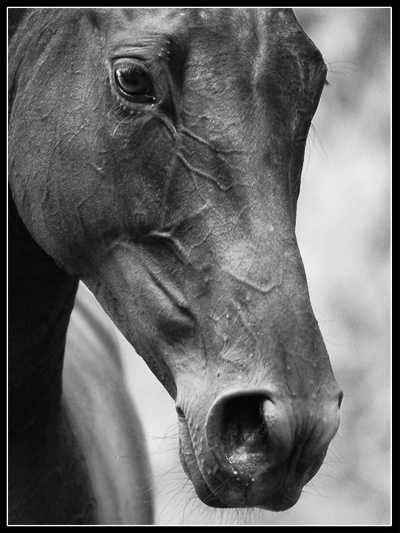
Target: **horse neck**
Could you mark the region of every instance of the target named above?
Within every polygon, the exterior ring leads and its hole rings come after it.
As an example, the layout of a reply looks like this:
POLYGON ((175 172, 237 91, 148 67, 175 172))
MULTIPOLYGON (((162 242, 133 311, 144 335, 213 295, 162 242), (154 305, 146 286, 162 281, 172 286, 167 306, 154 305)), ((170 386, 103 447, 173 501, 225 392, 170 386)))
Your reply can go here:
POLYGON ((10 416, 11 430, 22 431, 37 423, 41 425, 59 410, 61 394, 61 376, 66 333, 77 288, 77 281, 59 269, 53 260, 36 243, 30 235, 19 216, 10 195, 9 204, 9 354, 10 416))
POLYGON ((77 451, 73 435, 61 409, 62 371, 67 328, 79 282, 60 269, 55 263, 37 244, 31 236, 20 218, 10 193, 9 198, 9 426, 9 493, 14 509, 10 509, 10 519, 30 523, 69 523, 81 514, 80 523, 85 523, 90 492, 77 451), (73 478, 73 493, 67 494, 65 487, 66 481, 64 476, 73 478))

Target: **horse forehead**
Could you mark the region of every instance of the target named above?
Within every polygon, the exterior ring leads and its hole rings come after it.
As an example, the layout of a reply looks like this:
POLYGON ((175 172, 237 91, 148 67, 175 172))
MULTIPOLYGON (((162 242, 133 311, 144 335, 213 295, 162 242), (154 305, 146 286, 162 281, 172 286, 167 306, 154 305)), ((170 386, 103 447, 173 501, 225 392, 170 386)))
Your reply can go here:
POLYGON ((103 22, 106 30, 108 39, 112 44, 117 45, 125 41, 149 37, 158 38, 178 37, 185 44, 189 44, 194 35, 198 36, 200 32, 207 40, 211 53, 217 37, 218 41, 225 40, 232 42, 252 41, 254 37, 264 26, 266 18, 264 9, 258 9, 212 8, 208 9, 190 8, 127 8, 125 9, 101 9, 89 10, 95 15, 92 20, 97 18, 103 22))
POLYGON ((208 28, 228 29, 233 24, 251 25, 263 21, 266 13, 266 9, 202 8, 126 8, 124 9, 91 9, 90 11, 99 15, 101 19, 108 21, 110 28, 127 27, 138 27, 149 30, 154 29, 161 31, 175 31, 186 30, 198 26, 208 28))
POLYGON ((165 8, 128 8, 124 9, 114 9, 94 10, 101 15, 101 19, 106 23, 107 30, 112 34, 124 33, 131 34, 136 32, 165 34, 174 33, 180 28, 184 28, 188 13, 181 9, 165 8))

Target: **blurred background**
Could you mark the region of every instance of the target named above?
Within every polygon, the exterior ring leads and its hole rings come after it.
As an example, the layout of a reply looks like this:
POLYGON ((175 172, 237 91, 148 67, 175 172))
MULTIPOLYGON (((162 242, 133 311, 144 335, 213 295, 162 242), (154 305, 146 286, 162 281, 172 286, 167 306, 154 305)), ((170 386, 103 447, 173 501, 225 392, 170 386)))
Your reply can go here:
POLYGON ((329 68, 328 81, 315 117, 307 145, 298 210, 297 235, 308 278, 312 304, 325 340, 337 381, 344 390, 341 425, 321 470, 305 488, 298 504, 288 512, 276 513, 257 510, 213 510, 199 502, 179 463, 176 413, 173 401, 128 344, 120 337, 129 374, 128 381, 142 418, 153 470, 156 499, 156 523, 163 525, 203 524, 328 525, 382 525, 391 523, 391 475, 390 452, 391 441, 390 282, 390 149, 391 89, 390 8, 296 8, 295 13, 305 30, 321 51, 329 68))

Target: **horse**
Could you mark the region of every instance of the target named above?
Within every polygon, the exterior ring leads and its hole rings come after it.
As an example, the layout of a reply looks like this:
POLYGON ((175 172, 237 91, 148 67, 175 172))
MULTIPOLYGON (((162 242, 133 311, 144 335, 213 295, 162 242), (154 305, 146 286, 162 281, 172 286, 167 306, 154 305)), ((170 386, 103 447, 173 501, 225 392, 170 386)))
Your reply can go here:
POLYGON ((303 488, 317 472, 338 429, 342 397, 310 302, 306 277, 295 234, 296 211, 307 135, 325 84, 327 70, 321 53, 303 30, 291 9, 126 8, 26 9, 10 13, 9 112, 9 519, 12 524, 64 524, 152 523, 151 480, 139 418, 123 392, 123 375, 116 348, 84 305, 80 313, 89 330, 71 325, 65 361, 66 336, 80 279, 174 399, 178 421, 181 464, 201 501, 213 508, 259 508, 275 511, 290 509, 299 499, 303 488), (107 464, 118 454, 123 461, 114 469, 107 464))

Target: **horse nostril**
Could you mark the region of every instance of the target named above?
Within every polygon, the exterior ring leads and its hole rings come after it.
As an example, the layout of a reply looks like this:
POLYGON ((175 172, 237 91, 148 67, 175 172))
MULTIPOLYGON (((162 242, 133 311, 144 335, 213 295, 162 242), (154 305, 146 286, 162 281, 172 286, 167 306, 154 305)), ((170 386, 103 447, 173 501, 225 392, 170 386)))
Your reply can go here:
MULTIPOLYGON (((246 506, 248 501, 259 505, 269 499, 273 500, 280 490, 288 494, 288 490, 282 488, 283 484, 295 486, 293 501, 297 500, 303 486, 313 477, 320 467, 330 442, 337 430, 339 423, 339 410, 332 402, 333 397, 322 399, 318 409, 311 400, 293 401, 289 398, 272 394, 269 390, 257 389, 256 390, 232 391, 224 393, 213 402, 209 411, 206 423, 206 431, 207 443, 220 472, 225 478, 232 491, 245 487, 246 496, 239 506, 246 506)), ((338 389, 335 404, 342 396, 338 389)))
POLYGON ((210 410, 207 422, 207 439, 217 460, 234 475, 239 474, 243 477, 252 478, 260 467, 273 466, 281 462, 279 456, 287 456, 286 445, 277 442, 275 432, 274 424, 279 422, 275 418, 276 410, 272 402, 266 394, 258 392, 251 393, 247 392, 227 395, 216 400, 210 410))
POLYGON ((234 398, 227 402, 225 406, 224 415, 221 421, 221 444, 223 453, 233 467, 242 473, 251 475, 254 472, 256 464, 268 459, 272 452, 272 442, 266 425, 263 416, 263 405, 266 400, 265 397, 257 396, 242 397, 234 398))

